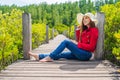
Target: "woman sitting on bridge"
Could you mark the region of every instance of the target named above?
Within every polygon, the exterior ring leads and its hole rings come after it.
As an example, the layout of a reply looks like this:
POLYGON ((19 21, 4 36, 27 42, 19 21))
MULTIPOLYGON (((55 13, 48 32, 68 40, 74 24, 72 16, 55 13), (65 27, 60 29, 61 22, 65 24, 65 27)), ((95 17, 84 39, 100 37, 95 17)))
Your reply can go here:
POLYGON ((87 61, 91 59, 94 51, 95 51, 96 46, 98 37, 98 30, 95 26, 95 22, 97 21, 92 13, 87 13, 84 15, 80 13, 77 15, 77 19, 79 23, 81 23, 80 27, 79 25, 76 31, 76 36, 77 40, 78 41, 74 42, 70 40, 66 40, 62 41, 58 47, 52 52, 49 54, 40 54, 38 55, 31 52, 28 53, 35 58, 35 59, 40 61, 41 62, 50 62, 54 60, 57 60, 61 58, 72 59, 77 59, 83 61, 87 61), (67 52, 62 51, 66 48, 70 50, 67 52))

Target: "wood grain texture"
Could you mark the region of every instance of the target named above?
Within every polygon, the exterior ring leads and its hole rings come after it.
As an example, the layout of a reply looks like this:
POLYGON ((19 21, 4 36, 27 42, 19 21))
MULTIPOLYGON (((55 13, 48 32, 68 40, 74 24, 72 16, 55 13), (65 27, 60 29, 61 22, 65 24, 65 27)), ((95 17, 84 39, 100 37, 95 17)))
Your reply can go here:
POLYGON ((97 43, 96 52, 95 54, 97 55, 95 56, 97 60, 98 58, 98 60, 102 59, 104 52, 104 29, 105 17, 104 13, 98 12, 97 11, 97 16, 98 22, 97 26, 99 31, 99 35, 97 43))
POLYGON ((22 19, 23 33, 23 55, 25 60, 30 59, 29 55, 28 54, 29 50, 30 52, 32 47, 31 37, 32 39, 31 30, 31 15, 28 13, 23 13, 22 15, 22 19))

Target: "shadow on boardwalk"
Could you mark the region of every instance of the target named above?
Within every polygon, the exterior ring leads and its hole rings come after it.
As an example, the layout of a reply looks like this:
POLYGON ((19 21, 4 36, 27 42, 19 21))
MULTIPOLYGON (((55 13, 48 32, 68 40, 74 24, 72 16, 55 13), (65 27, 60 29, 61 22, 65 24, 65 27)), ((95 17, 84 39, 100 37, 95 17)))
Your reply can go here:
MULTIPOLYGON (((62 59, 51 62, 47 62, 43 63, 37 61, 31 60, 20 60, 16 62, 11 65, 8 66, 5 70, 1 71, 0 76, 0 80, 119 80, 120 78, 120 74, 118 74, 112 73, 116 70, 114 68, 110 66, 105 66, 110 63, 106 61, 87 61, 69 60, 62 59)), ((62 40, 67 39, 66 37, 62 35, 59 35, 56 37, 47 44, 42 45, 37 48, 33 50, 33 52, 38 53, 48 53, 55 49, 59 44, 62 40)))

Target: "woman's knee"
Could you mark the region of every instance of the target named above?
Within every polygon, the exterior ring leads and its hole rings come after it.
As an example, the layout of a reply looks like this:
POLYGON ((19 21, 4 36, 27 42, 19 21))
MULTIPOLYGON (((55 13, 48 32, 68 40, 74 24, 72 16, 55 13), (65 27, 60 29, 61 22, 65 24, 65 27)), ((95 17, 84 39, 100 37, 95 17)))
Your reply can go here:
POLYGON ((62 43, 70 43, 70 41, 66 39, 65 40, 64 39, 62 43))

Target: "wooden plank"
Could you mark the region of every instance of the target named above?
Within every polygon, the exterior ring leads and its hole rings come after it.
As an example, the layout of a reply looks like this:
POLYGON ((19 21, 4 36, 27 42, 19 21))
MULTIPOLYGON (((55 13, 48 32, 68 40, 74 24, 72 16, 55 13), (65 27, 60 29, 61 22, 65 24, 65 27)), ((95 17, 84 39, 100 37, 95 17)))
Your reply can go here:
MULTIPOLYGON (((65 60, 63 61, 57 61, 51 62, 43 63, 36 61, 20 61, 19 63, 19 61, 16 63, 11 64, 13 65, 8 66, 8 67, 12 66, 10 67, 15 66, 28 66, 26 65, 31 66, 29 65, 36 66, 34 65, 38 66, 36 65, 41 66, 39 65, 43 66, 41 65, 45 66, 50 65, 48 66, 52 65, 56 66, 55 65, 57 66, 62 65, 76 65, 74 66, 79 65, 80 66, 81 65, 88 66, 86 65, 91 65, 97 67, 95 66, 102 65, 102 62, 100 61, 88 61, 84 62, 80 61, 75 61, 65 60)), ((103 66, 104 66, 104 65, 103 64, 103 66)))
POLYGON ((1 80, 120 80, 120 78, 116 77, 66 77, 68 78, 64 77, 3 77, 1 78, 0 79, 1 80))
POLYGON ((80 71, 78 72, 85 71, 85 72, 89 71, 87 72, 92 71, 107 71, 111 72, 116 71, 112 69, 114 68, 107 68, 109 69, 105 68, 75 68, 71 67, 73 68, 69 67, 70 68, 64 67, 54 68, 48 67, 50 68, 40 67, 41 68, 36 67, 32 68, 33 67, 27 68, 19 67, 21 68, 9 68, 5 70, 10 71, 80 71))
POLYGON ((90 65, 90 63, 88 67, 88 64, 73 64, 75 65, 71 64, 63 64, 65 65, 59 64, 50 64, 52 65, 46 64, 36 64, 34 65, 25 65, 21 66, 23 65, 20 65, 16 66, 18 65, 12 66, 10 66, 5 69, 21 69, 19 68, 24 69, 26 69, 33 68, 31 69, 35 68, 40 69, 44 68, 55 69, 60 69, 58 68, 65 69, 94 69, 98 68, 101 69, 99 68, 107 69, 107 67, 101 64, 97 65, 99 64, 95 65, 95 64, 90 65))
POLYGON ((98 69, 102 68, 106 69, 107 67, 100 65, 102 66, 97 66, 97 67, 93 65, 88 65, 90 66, 86 65, 87 66, 83 65, 50 65, 52 66, 46 65, 40 65, 36 66, 22 66, 18 67, 20 66, 7 67, 6 69, 8 69, 12 68, 10 69, 15 68, 13 69, 17 68, 15 69, 24 68, 40 68, 38 69, 43 68, 51 68, 52 70, 52 68, 56 69, 61 68, 67 69, 70 68, 83 69, 93 69, 100 68, 98 69))
POLYGON ((45 64, 41 62, 42 63, 36 64, 30 64, 30 63, 26 65, 27 64, 20 64, 22 63, 18 64, 15 64, 8 66, 8 68, 13 67, 41 67, 39 66, 44 67, 57 67, 65 65, 68 65, 72 67, 78 66, 76 67, 107 67, 105 66, 104 65, 99 63, 100 64, 96 63, 92 64, 94 63, 72 63, 66 64, 68 63, 64 64, 60 64, 50 63, 52 64, 48 63, 49 64, 45 63, 45 64))
POLYGON ((14 74, 0 74, 0 76, 5 77, 120 77, 120 74, 116 75, 112 74, 74 74, 70 73, 72 74, 67 73, 67 74, 63 73, 59 73, 61 74, 57 73, 58 74, 54 73, 56 74, 48 73, 46 73, 42 74, 44 73, 34 74, 23 74, 25 73, 20 74, 16 74, 12 73, 14 74))
POLYGON ((57 65, 61 65, 66 64, 71 65, 69 64, 76 65, 88 65, 86 64, 91 65, 100 65, 98 64, 104 65, 102 63, 94 62, 66 62, 60 61, 62 62, 58 61, 60 62, 48 62, 44 63, 36 61, 37 62, 26 62, 14 63, 11 65, 9 66, 12 66, 17 65, 15 66, 19 65, 23 66, 21 65, 27 65, 25 64, 30 65, 50 65, 48 64, 54 65, 52 64, 57 65))
POLYGON ((80 64, 82 65, 72 65, 74 64, 68 65, 70 64, 64 65, 59 65, 61 64, 53 65, 55 64, 51 65, 46 65, 48 64, 45 65, 39 64, 37 65, 26 65, 20 66, 22 65, 10 66, 5 69, 12 68, 42 68, 40 67, 49 68, 58 68, 63 66, 64 68, 68 68, 66 67, 71 68, 108 68, 106 66, 100 65, 100 64, 96 66, 97 65, 90 65, 88 66, 87 64, 85 65, 80 64))
MULTIPOLYGON (((58 60, 54 60, 53 62, 46 62, 42 64, 72 64, 70 63, 77 64, 75 63, 82 64, 80 63, 89 64, 96 64, 105 63, 103 62, 109 63, 109 60, 108 62, 103 60, 99 60, 89 61, 85 61, 73 60, 62 59, 58 60)), ((33 60, 19 60, 13 63, 12 62, 12 66, 14 64, 21 64, 19 63, 26 64, 40 64, 41 62, 33 60)))
POLYGON ((53 74, 58 74, 56 73, 60 74, 61 73, 68 74, 66 73, 71 74, 107 74, 111 73, 112 75, 112 72, 107 71, 103 70, 105 71, 92 71, 92 72, 88 70, 84 70, 74 71, 26 71, 20 70, 22 71, 5 71, 0 73, 7 74, 14 74, 12 73, 17 74, 23 74, 21 73, 26 74, 41 74, 39 73, 46 74, 46 73, 53 74))
MULTIPOLYGON (((6 69, 4 70, 13 71, 22 71, 20 70, 29 71, 63 71, 61 70, 68 71, 82 71, 80 70, 89 71, 104 71, 107 69, 100 68, 94 68, 96 69, 88 68, 89 69, 83 68, 85 69, 81 68, 77 69, 76 68, 72 69, 74 68, 67 68, 63 69, 65 68, 61 69, 57 69, 59 68, 53 69, 55 68, 48 68, 50 69, 46 68, 48 69, 42 68, 31 68, 33 69, 29 68, 22 68, 24 69, 18 68, 16 69, 12 68, 8 68, 10 69, 6 69)), ((109 72, 112 68, 108 69, 106 70, 109 70, 109 72)))

